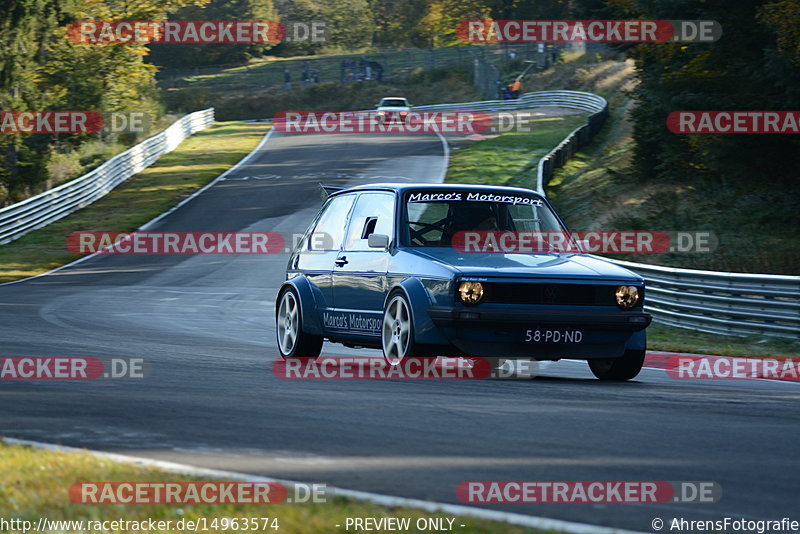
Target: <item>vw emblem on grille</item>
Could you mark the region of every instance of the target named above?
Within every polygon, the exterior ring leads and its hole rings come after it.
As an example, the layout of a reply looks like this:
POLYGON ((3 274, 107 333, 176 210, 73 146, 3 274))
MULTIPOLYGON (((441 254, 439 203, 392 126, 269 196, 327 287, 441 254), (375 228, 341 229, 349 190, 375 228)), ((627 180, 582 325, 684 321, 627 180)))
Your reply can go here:
POLYGON ((544 297, 544 301, 548 303, 554 303, 558 301, 560 296, 560 291, 558 286, 550 284, 551 285, 545 285, 543 289, 544 297))

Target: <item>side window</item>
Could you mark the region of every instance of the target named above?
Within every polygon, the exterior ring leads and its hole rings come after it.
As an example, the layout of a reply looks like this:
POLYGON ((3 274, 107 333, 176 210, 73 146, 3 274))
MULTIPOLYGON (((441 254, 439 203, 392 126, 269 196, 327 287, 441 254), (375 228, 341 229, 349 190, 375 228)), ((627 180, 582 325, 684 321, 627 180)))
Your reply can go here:
POLYGON ((357 195, 352 194, 334 197, 328 204, 318 221, 309 239, 309 250, 339 250, 343 241, 347 220, 347 216, 357 195))
POLYGON ((387 193, 362 193, 359 197, 353 210, 350 220, 350 224, 345 242, 345 250, 356 251, 376 250, 369 248, 368 243, 369 234, 385 234, 392 238, 393 233, 395 206, 394 195, 387 193))

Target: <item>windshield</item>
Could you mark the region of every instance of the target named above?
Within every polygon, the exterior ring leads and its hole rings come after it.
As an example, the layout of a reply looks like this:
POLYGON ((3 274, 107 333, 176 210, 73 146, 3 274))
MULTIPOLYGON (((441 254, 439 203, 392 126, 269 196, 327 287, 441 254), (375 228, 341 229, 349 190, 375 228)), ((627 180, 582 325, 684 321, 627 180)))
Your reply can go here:
POLYGON ((404 99, 383 99, 379 105, 379 106, 384 107, 408 107, 408 102, 404 99))
POLYGON ((406 215, 403 240, 404 246, 424 247, 454 246, 454 237, 458 238, 463 232, 520 232, 565 233, 565 229, 544 201, 536 195, 515 192, 478 190, 440 191, 428 191, 408 192, 405 197, 406 215))

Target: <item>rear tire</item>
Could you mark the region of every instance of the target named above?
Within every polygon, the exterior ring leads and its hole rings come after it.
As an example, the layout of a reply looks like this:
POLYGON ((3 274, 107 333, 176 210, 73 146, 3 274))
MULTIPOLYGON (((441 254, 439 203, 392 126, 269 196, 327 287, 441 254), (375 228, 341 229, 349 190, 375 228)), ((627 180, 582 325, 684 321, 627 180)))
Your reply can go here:
POLYGON ((643 365, 645 356, 645 350, 626 350, 623 356, 619 358, 605 359, 598 359, 588 360, 589 366, 593 374, 599 379, 605 381, 626 381, 632 379, 638 375, 643 365))
POLYGON ((303 320, 299 297, 294 287, 288 287, 280 295, 276 312, 276 329, 279 352, 282 359, 299 358, 317 358, 321 352, 324 337, 303 332, 303 320))

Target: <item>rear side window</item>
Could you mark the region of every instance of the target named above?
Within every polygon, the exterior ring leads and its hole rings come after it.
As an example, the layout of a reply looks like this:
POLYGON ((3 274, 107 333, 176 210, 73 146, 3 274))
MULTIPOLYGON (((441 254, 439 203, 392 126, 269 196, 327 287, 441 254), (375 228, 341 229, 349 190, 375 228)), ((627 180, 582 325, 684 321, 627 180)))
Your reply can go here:
POLYGON ((350 224, 345 242, 345 250, 356 251, 377 250, 369 248, 368 243, 369 234, 386 234, 391 238, 393 234, 395 206, 394 195, 387 193, 363 193, 359 196, 350 218, 350 224))
POLYGON ((343 242, 348 215, 355 199, 357 195, 352 194, 348 195, 337 196, 330 200, 319 219, 309 239, 309 250, 340 250, 343 242))

